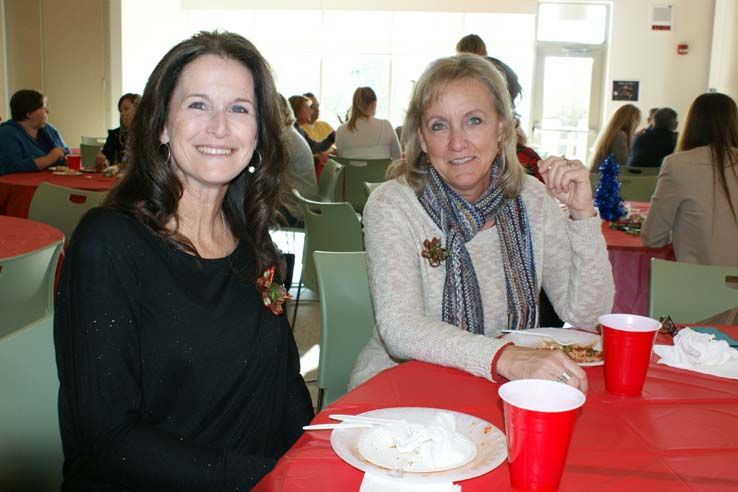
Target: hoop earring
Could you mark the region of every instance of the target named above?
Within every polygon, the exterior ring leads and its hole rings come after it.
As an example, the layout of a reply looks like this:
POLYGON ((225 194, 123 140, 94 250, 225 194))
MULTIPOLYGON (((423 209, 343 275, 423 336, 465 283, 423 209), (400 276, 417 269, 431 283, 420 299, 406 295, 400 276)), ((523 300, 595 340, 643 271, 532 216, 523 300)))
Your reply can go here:
MULTIPOLYGON (((255 165, 253 162, 248 166, 247 170, 250 174, 254 174, 256 169, 255 165)), ((256 150, 255 148, 255 153, 256 153, 258 157, 258 161, 256 165, 261 164, 262 158, 260 153, 257 148, 256 150)), ((252 157, 252 161, 253 161, 253 155, 252 157)))
POLYGON ((165 163, 170 165, 171 161, 171 150, 169 144, 170 143, 161 143, 159 148, 164 147, 166 150, 166 154, 165 163))

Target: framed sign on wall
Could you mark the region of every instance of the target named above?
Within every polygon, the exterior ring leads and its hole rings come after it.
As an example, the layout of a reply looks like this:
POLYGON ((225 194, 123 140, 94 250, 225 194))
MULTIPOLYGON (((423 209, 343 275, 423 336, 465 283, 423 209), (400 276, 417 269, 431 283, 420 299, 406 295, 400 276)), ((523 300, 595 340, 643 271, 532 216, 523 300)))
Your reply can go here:
POLYGON ((638 101, 639 85, 639 81, 613 81, 612 101, 638 101))

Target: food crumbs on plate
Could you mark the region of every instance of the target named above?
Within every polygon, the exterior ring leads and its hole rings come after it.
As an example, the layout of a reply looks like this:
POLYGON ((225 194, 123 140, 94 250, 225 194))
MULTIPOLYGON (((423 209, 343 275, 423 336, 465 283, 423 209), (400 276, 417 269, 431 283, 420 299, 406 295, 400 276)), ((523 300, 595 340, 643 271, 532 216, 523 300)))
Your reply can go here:
POLYGON ((483 428, 483 433, 486 434, 488 434, 492 430, 491 426, 485 426, 484 430, 483 428))

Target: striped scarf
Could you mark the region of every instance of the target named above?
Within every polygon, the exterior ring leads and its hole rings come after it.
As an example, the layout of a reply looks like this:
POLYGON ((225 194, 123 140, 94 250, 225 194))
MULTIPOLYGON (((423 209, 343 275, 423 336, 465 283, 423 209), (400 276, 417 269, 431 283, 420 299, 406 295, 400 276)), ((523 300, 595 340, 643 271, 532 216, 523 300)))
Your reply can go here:
POLYGON ((501 166, 498 158, 493 164, 490 174, 490 186, 474 204, 470 204, 449 187, 441 178, 433 167, 429 166, 429 178, 419 198, 421 204, 437 226, 442 230, 446 238, 445 248, 451 253, 446 262, 446 276, 444 285, 442 315, 444 321, 473 333, 484 334, 483 304, 474 267, 465 244, 472 239, 488 220, 495 220, 498 233, 506 282, 508 313, 508 326, 512 329, 529 329, 538 326, 538 311, 536 289, 536 277, 532 243, 526 208, 521 196, 511 199, 506 199, 499 184, 501 166))

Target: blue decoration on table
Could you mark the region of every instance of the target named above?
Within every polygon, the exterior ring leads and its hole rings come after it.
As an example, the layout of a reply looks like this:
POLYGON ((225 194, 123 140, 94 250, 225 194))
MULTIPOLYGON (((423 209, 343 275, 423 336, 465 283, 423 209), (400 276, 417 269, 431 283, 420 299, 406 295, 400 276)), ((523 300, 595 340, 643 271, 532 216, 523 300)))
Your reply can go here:
POLYGON ((617 220, 626 215, 626 210, 620 194, 621 183, 617 179, 619 172, 619 166, 613 157, 613 154, 609 154, 598 166, 598 171, 600 178, 599 183, 596 188, 594 202, 599 211, 601 217, 606 220, 613 221, 617 220))

